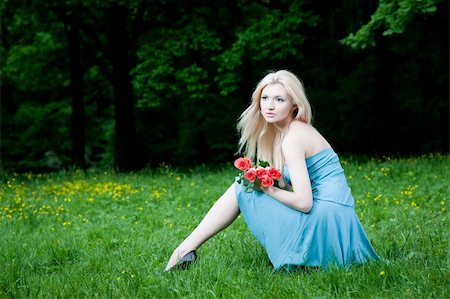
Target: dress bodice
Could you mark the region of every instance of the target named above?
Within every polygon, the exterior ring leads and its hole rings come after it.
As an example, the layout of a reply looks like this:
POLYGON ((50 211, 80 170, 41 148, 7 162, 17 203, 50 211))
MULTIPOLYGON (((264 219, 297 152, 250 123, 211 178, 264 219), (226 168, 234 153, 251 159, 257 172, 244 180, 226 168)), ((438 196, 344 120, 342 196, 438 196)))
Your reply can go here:
MULTIPOLYGON (((322 151, 310 157, 306 158, 306 164, 311 184, 314 201, 320 200, 329 201, 348 206, 354 206, 354 199, 351 194, 351 190, 348 186, 344 171, 340 163, 338 156, 331 147, 322 151)), ((290 178, 287 164, 283 170, 283 175, 286 181, 290 184, 290 178)))

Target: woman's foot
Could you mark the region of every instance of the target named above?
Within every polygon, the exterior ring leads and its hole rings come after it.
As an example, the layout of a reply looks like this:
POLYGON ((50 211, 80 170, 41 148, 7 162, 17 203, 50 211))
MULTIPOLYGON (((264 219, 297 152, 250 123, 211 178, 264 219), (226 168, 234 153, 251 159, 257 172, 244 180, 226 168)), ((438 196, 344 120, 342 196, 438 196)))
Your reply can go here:
POLYGON ((192 251, 187 252, 187 250, 182 250, 176 249, 169 260, 169 261, 164 271, 168 271, 174 269, 174 268, 179 269, 185 270, 189 268, 189 266, 197 260, 197 255, 195 250, 190 250, 192 251))
POLYGON ((197 258, 197 255, 195 249, 184 256, 175 266, 175 268, 185 270, 189 268, 189 266, 195 262, 197 258))

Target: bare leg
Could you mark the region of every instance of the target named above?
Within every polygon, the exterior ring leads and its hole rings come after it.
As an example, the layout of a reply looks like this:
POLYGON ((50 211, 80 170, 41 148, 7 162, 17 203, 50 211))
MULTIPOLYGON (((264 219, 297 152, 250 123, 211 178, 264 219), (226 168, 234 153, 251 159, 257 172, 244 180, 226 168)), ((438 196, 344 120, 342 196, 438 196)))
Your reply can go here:
POLYGON ((170 258, 165 270, 166 271, 170 270, 185 254, 200 247, 205 242, 233 222, 239 214, 239 208, 237 202, 235 191, 235 186, 233 183, 227 190, 216 202, 210 209, 198 226, 191 233, 175 250, 170 258))

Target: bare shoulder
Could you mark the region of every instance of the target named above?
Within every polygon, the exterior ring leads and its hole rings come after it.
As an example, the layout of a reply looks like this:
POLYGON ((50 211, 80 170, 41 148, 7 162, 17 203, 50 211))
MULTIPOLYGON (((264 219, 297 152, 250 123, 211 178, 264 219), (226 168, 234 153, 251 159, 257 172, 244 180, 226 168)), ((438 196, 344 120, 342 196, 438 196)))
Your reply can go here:
POLYGON ((307 139, 313 136, 318 134, 317 130, 311 125, 303 122, 301 121, 292 121, 290 125, 289 130, 285 137, 285 141, 292 142, 296 140, 298 141, 307 139))
POLYGON ((290 125, 289 130, 283 139, 282 148, 292 148, 294 147, 299 149, 303 149, 303 151, 306 151, 307 145, 307 141, 312 133, 311 130, 310 125, 300 121, 293 121, 290 125))
POLYGON ((317 132, 314 127, 310 124, 297 120, 295 120, 291 122, 289 131, 295 133, 296 131, 305 132, 313 132, 313 131, 317 132))
POLYGON ((309 156, 317 152, 326 148, 331 147, 330 145, 320 133, 310 124, 305 123, 301 121, 293 121, 290 125, 289 131, 284 138, 282 148, 288 148, 286 147, 292 148, 292 147, 296 148, 306 156, 309 156))

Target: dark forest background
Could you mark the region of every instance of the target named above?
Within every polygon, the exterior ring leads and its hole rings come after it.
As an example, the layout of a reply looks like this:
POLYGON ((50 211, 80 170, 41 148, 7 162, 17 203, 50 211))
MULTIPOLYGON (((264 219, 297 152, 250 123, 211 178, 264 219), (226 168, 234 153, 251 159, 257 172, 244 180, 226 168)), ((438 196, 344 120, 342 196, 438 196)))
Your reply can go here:
POLYGON ((285 68, 297 74, 303 81, 314 112, 314 124, 340 153, 379 155, 406 155, 448 151, 449 141, 449 71, 449 2, 436 0, 325 1, 299 0, 159 1, 141 0, 117 1, 49 0, 44 1, 2 0, 1 4, 1 152, 2 168, 18 171, 58 169, 68 167, 115 167, 120 170, 130 170, 164 163, 174 165, 229 162, 234 158, 237 147, 236 119, 249 103, 252 89, 267 71, 285 68))

